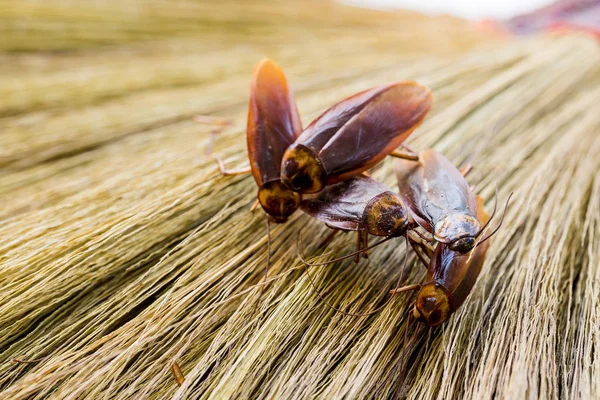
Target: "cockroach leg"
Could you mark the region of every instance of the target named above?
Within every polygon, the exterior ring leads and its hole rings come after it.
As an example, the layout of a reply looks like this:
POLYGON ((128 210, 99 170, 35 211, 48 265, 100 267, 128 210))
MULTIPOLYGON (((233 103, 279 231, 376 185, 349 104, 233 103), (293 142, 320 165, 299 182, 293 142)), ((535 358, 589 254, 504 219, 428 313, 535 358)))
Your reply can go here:
POLYGON ((206 115, 197 115, 192 119, 196 122, 201 124, 212 125, 213 127, 210 132, 210 136, 207 144, 205 148, 205 154, 209 156, 212 152, 213 142, 216 135, 221 133, 224 128, 232 124, 230 121, 222 118, 208 116, 206 115))
POLYGON ((170 368, 173 375, 178 385, 178 386, 182 386, 184 382, 185 378, 177 362, 173 362, 170 368))
POLYGON ((460 169, 460 173, 465 177, 471 172, 473 168, 473 164, 469 163, 460 169))
POLYGON ((395 150, 390 153, 390 156, 394 157, 408 160, 413 161, 419 161, 419 157, 418 153, 414 152, 415 151, 409 150, 403 146, 404 148, 404 152, 399 151, 395 150))
POLYGON ((222 128, 231 125, 231 121, 227 119, 205 115, 197 115, 193 117, 194 121, 201 124, 213 125, 222 128))
POLYGON ((421 242, 417 242, 412 239, 409 239, 410 244, 414 251, 417 256, 422 263, 427 268, 429 264, 429 262, 428 258, 431 259, 433 253, 429 253, 429 252, 426 246, 421 242))
MULTIPOLYGON (((215 127, 210 132, 210 136, 205 148, 205 153, 207 156, 211 156, 214 141, 214 137, 222 131, 227 126, 231 125, 230 121, 225 119, 201 115, 198 115, 193 118, 195 122, 212 125, 215 127)), ((225 166, 221 158, 213 155, 212 158, 215 160, 222 175, 226 176, 230 176, 246 174, 251 172, 251 168, 249 167, 233 170, 228 170, 225 166)))
POLYGON ((367 260, 369 256, 368 241, 368 233, 365 229, 365 231, 360 231, 362 235, 362 248, 365 249, 362 254, 364 259, 365 257, 367 260))
POLYGON ((247 174, 251 172, 251 168, 250 167, 233 170, 229 170, 225 167, 224 163, 221 158, 214 156, 213 157, 213 158, 216 162, 218 166, 220 173, 224 176, 229 176, 242 175, 247 174))
POLYGON ((430 237, 426 236, 418 230, 417 229, 413 229, 415 230, 410 231, 411 238, 415 239, 416 241, 415 235, 417 235, 421 240, 421 242, 426 243, 433 243, 435 240, 433 236, 433 235, 430 237))
POLYGON ((356 250, 354 258, 355 263, 357 263, 358 264, 360 260, 360 255, 362 251, 361 252, 363 243, 361 235, 361 231, 357 231, 357 237, 356 250))
POLYGON ((402 287, 393 289, 388 292, 391 294, 400 294, 405 292, 412 291, 420 289, 422 285, 418 284, 411 284, 413 285, 409 285, 402 287))
POLYGON ((435 241, 433 238, 430 238, 424 235, 414 228, 413 230, 409 231, 409 239, 416 243, 420 244, 421 245, 426 246, 428 254, 428 256, 431 252, 432 254, 435 249, 434 247, 435 241))
POLYGON ((258 199, 256 199, 253 203, 250 209, 250 212, 255 212, 258 207, 260 203, 258 199))

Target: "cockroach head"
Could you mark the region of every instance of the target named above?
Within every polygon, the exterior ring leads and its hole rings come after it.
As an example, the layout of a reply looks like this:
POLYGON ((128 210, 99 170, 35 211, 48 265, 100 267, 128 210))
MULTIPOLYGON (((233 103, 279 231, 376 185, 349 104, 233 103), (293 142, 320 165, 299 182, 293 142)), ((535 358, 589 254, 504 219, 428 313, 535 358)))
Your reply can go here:
POLYGON ((273 222, 282 223, 286 221, 289 216, 293 214, 299 206, 302 199, 300 194, 289 189, 279 181, 271 181, 265 183, 259 188, 258 195, 258 199, 262 207, 273 222))
POLYGON ((456 241, 450 243, 448 246, 450 250, 460 252, 458 253, 464 254, 472 250, 475 244, 476 238, 472 236, 468 236, 457 239, 456 241))
POLYGON ((325 186, 327 182, 327 175, 324 167, 320 159, 316 153, 304 145, 292 145, 286 151, 283 157, 281 171, 281 181, 289 188, 300 193, 316 193, 322 190, 325 186))
POLYGON ((474 246, 481 226, 479 221, 474 216, 467 214, 461 214, 453 213, 439 220, 434 226, 434 235, 436 240, 447 245, 451 250, 459 252, 462 254, 469 252, 474 246))
POLYGON ((440 324, 448 320, 451 314, 450 295, 446 289, 440 285, 433 282, 429 282, 422 286, 418 294, 413 310, 413 315, 418 321, 426 324, 427 326, 432 327, 440 324))
POLYGON ((380 194, 372 199, 365 208, 363 215, 363 222, 369 234, 379 236, 401 236, 406 232, 409 226, 409 222, 408 211, 399 196, 392 192, 388 191, 380 194))

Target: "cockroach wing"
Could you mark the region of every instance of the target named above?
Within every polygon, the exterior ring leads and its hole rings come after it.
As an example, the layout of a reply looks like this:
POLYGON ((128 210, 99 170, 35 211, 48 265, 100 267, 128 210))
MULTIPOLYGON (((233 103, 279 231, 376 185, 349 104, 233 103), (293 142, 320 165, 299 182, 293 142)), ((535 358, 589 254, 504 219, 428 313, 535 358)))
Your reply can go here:
POLYGON ((260 62, 254 69, 250 95, 247 129, 247 144, 250 164, 255 181, 260 186, 268 181, 279 180, 282 157, 288 146, 294 142, 302 130, 299 114, 294 98, 281 68, 271 60, 267 59, 260 62))
POLYGON ((363 223, 363 218, 364 212, 370 201, 383 193, 390 192, 390 189, 384 184, 363 175, 360 175, 350 179, 328 186, 314 197, 303 200, 300 207, 304 212, 331 227, 346 230, 365 230, 366 228, 363 223))
POLYGON ((401 144, 424 119, 431 105, 432 100, 431 93, 428 89, 414 82, 401 82, 363 91, 333 106, 318 118, 303 132, 295 143, 304 145, 314 151, 319 157, 327 173, 329 184, 341 181, 369 169, 388 155, 401 144))
MULTIPOLYGON (((452 309, 455 310, 465 301, 475 284, 484 263, 486 254, 490 244, 489 240, 474 248, 471 252, 465 254, 461 254, 455 251, 450 250, 448 246, 440 243, 436 248, 429 270, 430 277, 440 284, 452 294, 452 309)), ((489 220, 489 216, 483 207, 483 199, 476 195, 476 200, 479 219, 482 226, 489 220)))
MULTIPOLYGON (((470 255, 469 265, 463 278, 453 294, 453 304, 455 309, 459 307, 466 299, 474 286, 485 261, 486 254, 490 244, 490 238, 487 241, 477 246, 470 255)), ((478 218, 480 222, 481 226, 483 226, 489 221, 490 217, 484 209, 484 203, 482 197, 476 196, 478 218)))
MULTIPOLYGON (((417 223, 428 231, 432 231, 434 224, 453 213, 460 219, 461 215, 477 216, 477 210, 474 196, 467 182, 458 169, 446 158, 438 152, 432 149, 428 149, 419 155, 419 162, 401 159, 397 160, 395 169, 401 197, 406 204, 410 208, 417 223)), ((458 225, 462 221, 455 221, 458 225)), ((476 232, 464 232, 473 234, 476 232)))

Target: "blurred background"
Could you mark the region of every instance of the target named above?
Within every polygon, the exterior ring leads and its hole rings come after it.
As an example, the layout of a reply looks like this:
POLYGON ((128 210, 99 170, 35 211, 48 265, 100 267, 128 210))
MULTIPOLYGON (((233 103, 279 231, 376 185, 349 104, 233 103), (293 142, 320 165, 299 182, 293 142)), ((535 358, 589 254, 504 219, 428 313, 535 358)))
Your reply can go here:
POLYGON ((482 1, 474 2, 466 0, 450 0, 446 1, 440 0, 419 1, 415 0, 346 0, 346 3, 365 7, 385 9, 406 9, 419 11, 432 14, 449 14, 469 19, 481 19, 485 18, 506 19, 516 16, 519 14, 531 12, 553 2, 553 0, 533 0, 519 1, 515 0, 499 1, 482 1))

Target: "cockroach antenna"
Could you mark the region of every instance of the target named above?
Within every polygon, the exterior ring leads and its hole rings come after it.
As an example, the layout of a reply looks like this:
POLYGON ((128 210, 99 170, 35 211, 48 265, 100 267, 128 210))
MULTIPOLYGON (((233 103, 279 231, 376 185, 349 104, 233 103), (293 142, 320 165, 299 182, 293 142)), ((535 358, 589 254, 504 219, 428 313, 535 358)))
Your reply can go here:
POLYGON ((267 281, 270 266, 271 248, 271 237, 270 224, 270 220, 268 215, 266 215, 266 220, 267 242, 267 252, 265 269, 263 279, 262 277, 263 282, 259 284, 260 288, 258 298, 253 309, 252 316, 256 315, 257 310, 264 291, 264 288, 267 281))
POLYGON ((505 205, 501 219, 497 227, 490 234, 480 241, 477 245, 480 245, 491 238, 491 237, 497 233, 501 226, 502 226, 507 209, 508 206, 513 193, 511 192, 508 197, 506 202, 505 205))
POLYGON ((343 256, 330 260, 326 262, 316 263, 309 263, 303 253, 303 244, 302 237, 300 232, 298 237, 297 244, 297 253, 299 257, 305 265, 310 267, 327 265, 349 258, 353 257, 357 255, 368 251, 386 242, 395 236, 389 236, 381 240, 370 246, 361 249, 343 256))

